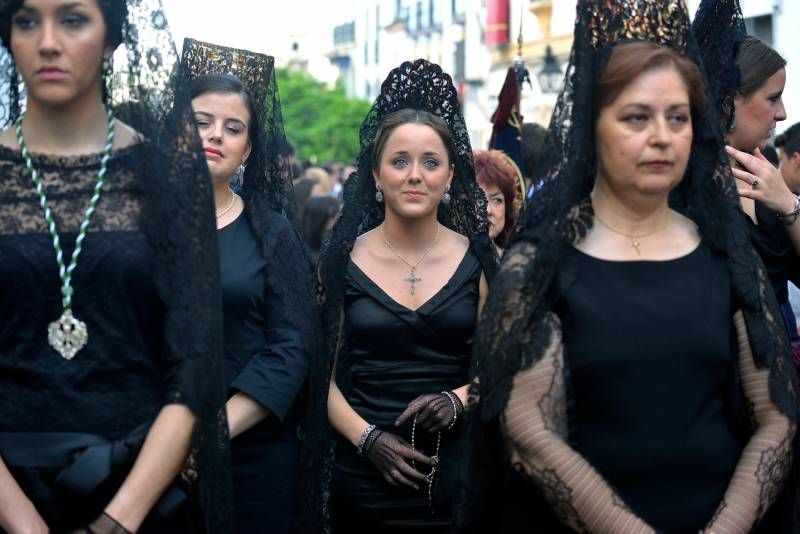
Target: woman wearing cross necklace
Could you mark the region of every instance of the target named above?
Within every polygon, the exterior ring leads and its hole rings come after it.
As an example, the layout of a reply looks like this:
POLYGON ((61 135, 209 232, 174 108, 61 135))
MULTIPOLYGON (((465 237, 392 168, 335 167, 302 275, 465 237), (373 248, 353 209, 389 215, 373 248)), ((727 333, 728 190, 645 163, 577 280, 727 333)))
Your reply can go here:
POLYGON ((453 527, 452 502, 461 447, 460 421, 464 406, 472 337, 487 289, 485 272, 492 268, 495 252, 488 237, 484 197, 474 178, 471 154, 450 78, 437 67, 422 60, 395 68, 384 83, 382 93, 361 128, 362 146, 358 171, 346 181, 343 210, 321 255, 319 268, 327 339, 335 340, 328 353, 329 360, 311 366, 313 371, 332 369, 332 376, 312 377, 312 410, 309 443, 321 444, 332 478, 316 482, 323 492, 329 483, 333 532, 406 532, 413 528, 425 532, 446 532, 453 527), (336 430, 332 440, 316 439, 314 419, 336 430), (474 220, 476 227, 462 224, 474 220))

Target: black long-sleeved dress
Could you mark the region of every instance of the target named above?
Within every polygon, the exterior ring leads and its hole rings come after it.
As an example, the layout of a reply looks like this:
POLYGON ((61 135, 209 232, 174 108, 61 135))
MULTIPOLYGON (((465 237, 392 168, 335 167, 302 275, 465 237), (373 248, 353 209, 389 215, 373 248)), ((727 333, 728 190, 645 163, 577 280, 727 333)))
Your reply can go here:
MULTIPOLYGON (((299 448, 297 432, 300 408, 295 401, 305 380, 308 368, 308 355, 302 334, 289 319, 284 290, 299 289, 298 285, 310 286, 310 266, 302 263, 296 266, 296 282, 290 287, 274 288, 275 281, 267 275, 274 257, 265 257, 261 242, 254 233, 245 210, 235 221, 218 230, 224 321, 225 382, 229 388, 229 395, 241 392, 254 399, 270 411, 270 416, 232 440, 236 527, 238 532, 288 532, 295 504, 299 448)), ((299 258, 302 245, 286 219, 270 211, 268 228, 282 238, 269 240, 281 245, 272 252, 290 257, 286 247, 291 247, 299 258)), ((313 303, 309 300, 305 305, 310 308, 313 303)))
MULTIPOLYGON (((47 343, 48 324, 62 315, 61 284, 52 241, 31 178, 18 151, 0 146, 0 455, 53 532, 70 531, 98 516, 129 472, 149 426, 165 404, 185 404, 197 414, 207 402, 215 403, 222 399, 221 369, 218 273, 210 186, 198 152, 195 182, 185 177, 178 187, 155 167, 158 149, 144 142, 112 153, 100 201, 93 215, 72 280, 74 315, 88 325, 88 344, 71 360, 64 359, 47 343)), ((73 250, 76 235, 97 180, 101 154, 72 157, 34 156, 57 226, 67 264, 73 250)), ((157 506, 140 531, 191 531, 203 518, 185 508, 171 516, 157 506)), ((206 478, 224 491, 227 468, 221 455, 206 478)), ((206 446, 225 448, 223 428, 206 446)), ((198 422, 198 435, 218 423, 214 420, 198 422)))

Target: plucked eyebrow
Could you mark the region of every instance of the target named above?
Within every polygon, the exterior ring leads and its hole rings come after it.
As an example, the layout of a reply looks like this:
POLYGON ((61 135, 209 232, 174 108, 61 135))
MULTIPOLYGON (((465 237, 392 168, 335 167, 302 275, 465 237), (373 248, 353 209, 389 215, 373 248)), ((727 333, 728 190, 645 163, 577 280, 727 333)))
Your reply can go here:
MULTIPOLYGON (((648 111, 652 111, 652 106, 642 103, 629 103, 621 108, 626 111, 632 109, 637 110, 648 111)), ((670 105, 667 109, 667 111, 675 111, 681 109, 690 109, 690 104, 681 102, 670 105)))
MULTIPOLYGON (((434 151, 427 151, 423 153, 423 156, 434 157, 441 157, 441 156, 438 152, 434 151)), ((399 151, 394 152, 390 155, 395 156, 407 156, 411 153, 405 150, 401 150, 399 151)))
MULTIPOLYGON (((194 111, 195 116, 201 116, 205 118, 214 118, 215 116, 211 113, 203 111, 194 111)), ((245 122, 237 118, 227 118, 224 122, 234 122, 241 125, 245 128, 247 126, 245 122)))
MULTIPOLYGON (((67 12, 72 10, 76 8, 86 7, 85 2, 72 2, 60 5, 56 10, 59 13, 67 12)), ((23 12, 27 14, 38 13, 38 9, 27 5, 23 5, 18 9, 17 13, 23 12)))

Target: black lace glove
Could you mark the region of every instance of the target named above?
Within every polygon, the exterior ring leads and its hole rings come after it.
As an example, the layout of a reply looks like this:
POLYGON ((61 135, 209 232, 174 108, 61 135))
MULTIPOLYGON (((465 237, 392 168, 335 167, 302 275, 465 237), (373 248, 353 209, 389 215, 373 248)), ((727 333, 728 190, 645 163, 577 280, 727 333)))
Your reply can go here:
POLYGON ((366 454, 367 458, 372 462, 387 482, 395 487, 405 486, 415 489, 419 489, 418 482, 425 483, 425 475, 412 467, 408 462, 414 461, 429 465, 433 464, 431 458, 413 449, 403 438, 388 432, 378 431, 380 433, 371 445, 366 454))
POLYGON ((422 395, 411 401, 405 410, 397 419, 395 425, 399 426, 411 417, 416 416, 416 423, 419 428, 432 433, 451 428, 463 411, 463 404, 453 392, 441 393, 422 395))
POLYGON ((133 534, 108 514, 104 512, 90 524, 75 531, 71 534, 133 534))

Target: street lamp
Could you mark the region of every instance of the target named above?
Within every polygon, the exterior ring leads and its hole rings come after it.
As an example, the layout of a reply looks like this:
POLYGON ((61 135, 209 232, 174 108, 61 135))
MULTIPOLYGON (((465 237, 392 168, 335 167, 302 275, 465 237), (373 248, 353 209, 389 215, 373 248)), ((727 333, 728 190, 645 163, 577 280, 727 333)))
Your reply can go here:
POLYGON ((543 93, 548 94, 558 93, 561 87, 563 76, 562 72, 555 57, 553 56, 551 47, 548 45, 546 48, 546 54, 544 60, 544 64, 537 74, 538 83, 543 93))

